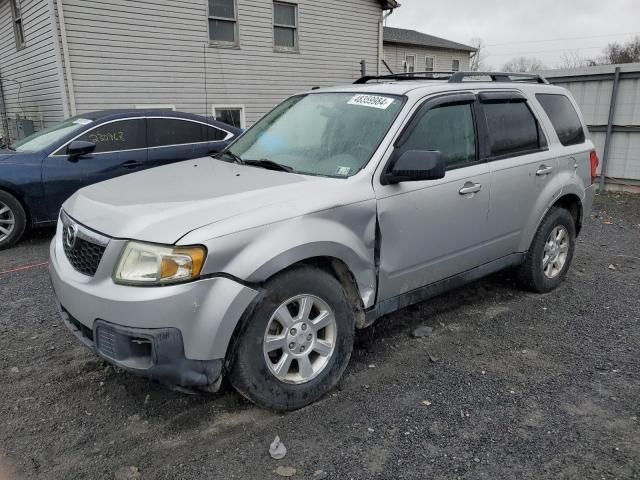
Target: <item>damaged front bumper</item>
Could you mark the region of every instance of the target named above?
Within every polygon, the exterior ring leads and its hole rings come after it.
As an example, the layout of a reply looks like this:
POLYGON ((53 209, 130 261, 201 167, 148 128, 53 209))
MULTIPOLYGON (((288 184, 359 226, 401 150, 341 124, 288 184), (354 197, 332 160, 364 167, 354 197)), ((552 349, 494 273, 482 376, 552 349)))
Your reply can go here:
POLYGON ((135 287, 115 284, 110 276, 125 242, 113 238, 108 244, 95 275, 89 278, 75 270, 64 253, 58 234, 51 242, 49 270, 52 285, 64 323, 80 341, 107 361, 125 370, 169 385, 187 388, 206 387, 206 391, 214 391, 219 382, 227 349, 237 324, 246 310, 258 294, 256 290, 229 277, 211 277, 192 282, 161 287, 135 287))
POLYGON ((82 343, 108 362, 129 372, 167 385, 187 388, 207 387, 210 392, 218 389, 211 386, 219 385, 222 373, 223 359, 208 360, 192 360, 185 357, 183 340, 180 330, 173 328, 146 329, 126 327, 99 319, 95 321, 94 328, 90 329, 71 316, 58 301, 58 307, 65 325, 82 343))

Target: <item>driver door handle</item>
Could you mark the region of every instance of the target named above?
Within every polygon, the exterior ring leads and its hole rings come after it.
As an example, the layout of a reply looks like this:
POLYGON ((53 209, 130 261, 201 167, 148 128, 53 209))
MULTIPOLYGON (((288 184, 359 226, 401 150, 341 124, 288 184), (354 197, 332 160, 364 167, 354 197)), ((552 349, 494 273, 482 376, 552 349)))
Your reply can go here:
POLYGON ((536 171, 536 175, 539 176, 543 176, 552 173, 554 167, 544 165, 540 165, 539 169, 536 171))
POLYGON ((471 182, 466 182, 463 187, 459 190, 459 194, 462 195, 466 195, 480 192, 482 188, 482 185, 480 184, 475 183, 471 182))
POLYGON ((143 166, 143 163, 138 161, 130 160, 132 161, 128 161, 122 164, 123 167, 129 169, 134 169, 143 166))

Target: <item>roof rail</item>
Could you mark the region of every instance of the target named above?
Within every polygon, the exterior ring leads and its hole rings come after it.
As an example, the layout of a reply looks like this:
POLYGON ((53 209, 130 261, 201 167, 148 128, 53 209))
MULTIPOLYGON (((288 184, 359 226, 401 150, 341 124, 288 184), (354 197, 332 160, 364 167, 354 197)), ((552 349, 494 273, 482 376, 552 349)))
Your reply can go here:
POLYGON ((413 72, 397 73, 374 76, 364 76, 355 81, 354 84, 365 84, 372 80, 414 80, 418 79, 429 80, 448 80, 454 72, 450 71, 420 71, 418 72, 413 72))
MULTIPOLYGON (((463 83, 467 77, 489 77, 492 82, 511 82, 548 84, 549 83, 543 76, 532 73, 490 72, 474 72, 430 71, 421 71, 419 72, 409 72, 375 76, 364 76, 355 81, 354 84, 365 84, 373 80, 394 80, 398 81, 409 80, 448 80, 449 83, 463 83)), ((479 82, 485 80, 475 80, 479 82)))
POLYGON ((466 72, 456 72, 448 79, 449 83, 462 83, 468 77, 490 77, 492 82, 512 82, 533 83, 548 84, 549 82, 542 76, 538 74, 532 73, 497 72, 482 72, 468 71, 466 72))

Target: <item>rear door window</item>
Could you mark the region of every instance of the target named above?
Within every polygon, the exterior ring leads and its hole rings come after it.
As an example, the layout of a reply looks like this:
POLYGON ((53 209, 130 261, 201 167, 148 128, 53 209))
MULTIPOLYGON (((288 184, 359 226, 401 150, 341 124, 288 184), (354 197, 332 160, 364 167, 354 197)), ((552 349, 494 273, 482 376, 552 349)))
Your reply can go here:
POLYGON ((126 150, 141 149, 146 148, 146 128, 144 119, 125 119, 104 124, 90 130, 75 140, 91 142, 97 146, 93 153, 106 153, 126 150))
POLYGON ((524 100, 500 100, 483 103, 483 108, 489 132, 491 157, 516 156, 536 151, 546 146, 546 141, 535 117, 524 100))
POLYGON ((180 119, 158 118, 148 118, 147 121, 149 147, 158 147, 198 143, 205 141, 205 133, 202 124, 190 121, 180 119))
POLYGON ((586 138, 582 124, 574 107, 569 98, 561 94, 537 94, 536 97, 539 102, 548 116, 557 134, 562 145, 567 146, 585 143, 586 138))

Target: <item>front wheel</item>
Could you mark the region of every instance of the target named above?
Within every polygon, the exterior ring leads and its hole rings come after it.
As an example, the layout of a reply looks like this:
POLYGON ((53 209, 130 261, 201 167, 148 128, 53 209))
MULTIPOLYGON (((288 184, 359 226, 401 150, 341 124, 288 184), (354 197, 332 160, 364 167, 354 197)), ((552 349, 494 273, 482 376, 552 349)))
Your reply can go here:
POLYGON ((26 226, 26 215, 22 206, 18 200, 9 193, 0 190, 0 250, 11 246, 17 242, 23 234, 26 226))
POLYGON ((332 276, 323 270, 309 267, 301 267, 282 273, 267 283, 263 297, 253 311, 237 343, 237 347, 229 370, 231 383, 242 395, 260 406, 277 410, 294 410, 312 403, 334 387, 342 375, 349 361, 353 346, 354 328, 354 311, 341 284, 332 276))
POLYGON ((552 208, 548 213, 538 228, 524 262, 519 268, 520 283, 527 289, 540 293, 546 293, 558 287, 565 279, 574 254, 576 236, 574 219, 567 210, 560 208, 552 208))

